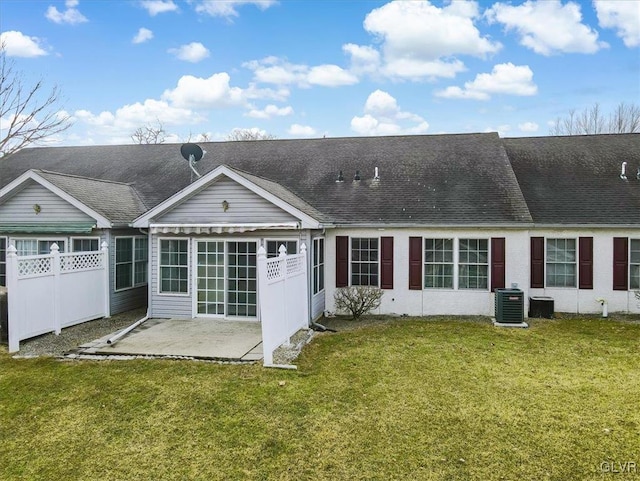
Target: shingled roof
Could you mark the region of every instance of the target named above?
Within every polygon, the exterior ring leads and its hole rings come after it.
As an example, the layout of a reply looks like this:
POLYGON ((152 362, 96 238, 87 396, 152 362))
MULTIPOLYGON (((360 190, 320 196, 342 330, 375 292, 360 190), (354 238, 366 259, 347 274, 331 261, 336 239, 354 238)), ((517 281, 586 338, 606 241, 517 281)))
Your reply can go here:
POLYGON ((524 138, 504 138, 503 142, 535 224, 592 225, 631 225, 640 226, 640 181, 637 177, 640 167, 640 134, 609 134, 603 135, 524 138), (627 162, 627 180, 620 179, 621 167, 623 161, 627 162))
MULTIPOLYGON (((530 223, 532 219, 500 139, 496 133, 471 134, 373 137, 200 143, 207 153, 196 167, 203 174, 223 164, 279 185, 311 206, 337 225, 508 225, 530 223), (374 167, 378 167, 380 179, 373 181, 374 167), (353 182, 356 171, 360 171, 361 181, 353 182), (344 182, 336 182, 340 170, 344 176, 344 182)), ((4 160, 0 181, 1 187, 31 168, 131 184, 147 208, 153 207, 190 184, 191 173, 176 144, 136 145, 27 148, 4 160)))

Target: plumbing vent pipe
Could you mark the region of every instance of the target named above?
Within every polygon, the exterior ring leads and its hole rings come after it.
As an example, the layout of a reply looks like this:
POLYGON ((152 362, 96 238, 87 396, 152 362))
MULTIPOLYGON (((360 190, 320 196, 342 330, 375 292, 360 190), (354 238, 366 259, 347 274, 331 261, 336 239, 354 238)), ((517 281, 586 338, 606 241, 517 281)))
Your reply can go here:
POLYGON ((625 161, 626 162, 622 162, 621 168, 621 172, 620 177, 622 180, 627 180, 626 171, 627 162, 625 161))

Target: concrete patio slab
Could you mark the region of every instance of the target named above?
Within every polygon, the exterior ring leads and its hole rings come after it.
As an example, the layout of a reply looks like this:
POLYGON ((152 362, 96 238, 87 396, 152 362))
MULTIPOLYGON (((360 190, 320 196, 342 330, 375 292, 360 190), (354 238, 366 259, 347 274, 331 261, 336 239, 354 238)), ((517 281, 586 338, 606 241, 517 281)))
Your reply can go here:
POLYGON ((247 361, 257 361, 262 359, 262 336, 260 323, 249 321, 231 321, 199 318, 190 320, 180 319, 149 319, 112 345, 106 343, 108 336, 82 347, 83 354, 120 355, 181 356, 208 359, 247 361))

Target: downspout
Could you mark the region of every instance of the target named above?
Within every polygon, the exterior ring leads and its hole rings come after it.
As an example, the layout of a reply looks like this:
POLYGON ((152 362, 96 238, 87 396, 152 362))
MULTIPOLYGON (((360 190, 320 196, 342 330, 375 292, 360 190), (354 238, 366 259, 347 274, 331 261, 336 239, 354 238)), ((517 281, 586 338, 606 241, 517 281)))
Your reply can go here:
POLYGON ((114 335, 107 340, 107 344, 113 346, 117 342, 123 337, 137 327, 146 321, 149 318, 147 310, 147 315, 141 319, 133 323, 133 324, 119 332, 114 335))

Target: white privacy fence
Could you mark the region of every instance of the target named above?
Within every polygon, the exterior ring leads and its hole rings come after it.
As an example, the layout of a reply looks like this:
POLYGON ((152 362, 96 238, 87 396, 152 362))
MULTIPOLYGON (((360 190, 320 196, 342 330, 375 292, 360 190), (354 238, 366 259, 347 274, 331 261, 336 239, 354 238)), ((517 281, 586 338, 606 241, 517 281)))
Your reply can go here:
POLYGON ((70 326, 93 319, 109 316, 108 244, 103 243, 101 251, 65 253, 60 254, 57 244, 51 245, 51 254, 18 257, 14 245, 7 248, 8 332, 9 342, 9 352, 19 351, 19 341, 50 332, 60 333, 62 328, 70 326))
POLYGON ((307 257, 306 246, 302 243, 300 255, 286 255, 286 247, 280 246, 280 257, 267 259, 265 249, 261 246, 258 252, 258 271, 260 302, 260 315, 262 327, 263 353, 265 366, 273 364, 273 351, 283 344, 289 343, 291 336, 301 329, 307 328, 309 320, 308 301, 307 268, 307 257))

